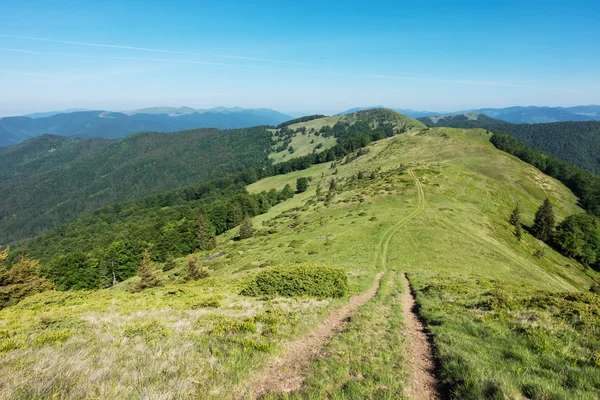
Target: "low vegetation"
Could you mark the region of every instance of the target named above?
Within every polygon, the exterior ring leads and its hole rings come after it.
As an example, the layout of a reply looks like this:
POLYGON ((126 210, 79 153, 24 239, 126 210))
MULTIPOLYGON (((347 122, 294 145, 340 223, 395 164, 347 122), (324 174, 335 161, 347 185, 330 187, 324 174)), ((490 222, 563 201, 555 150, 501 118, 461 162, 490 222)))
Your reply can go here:
POLYGON ((346 274, 343 270, 337 269, 322 265, 304 265, 298 266, 273 267, 263 271, 259 272, 250 284, 242 290, 241 294, 248 296, 282 296, 287 297, 306 296, 319 298, 336 297, 343 297, 348 292, 348 282, 346 274))

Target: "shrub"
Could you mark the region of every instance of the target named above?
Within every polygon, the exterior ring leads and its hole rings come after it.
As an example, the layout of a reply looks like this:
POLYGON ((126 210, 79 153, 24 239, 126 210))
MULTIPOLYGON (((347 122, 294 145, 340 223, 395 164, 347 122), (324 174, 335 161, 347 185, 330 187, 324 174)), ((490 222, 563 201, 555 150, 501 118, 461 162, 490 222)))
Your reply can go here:
POLYGON ((333 297, 342 297, 348 292, 348 282, 347 277, 344 271, 329 266, 307 265, 301 265, 299 266, 288 266, 274 267, 260 272, 250 284, 242 290, 241 294, 248 296, 273 296, 277 295, 286 297, 307 296, 320 298, 333 297))

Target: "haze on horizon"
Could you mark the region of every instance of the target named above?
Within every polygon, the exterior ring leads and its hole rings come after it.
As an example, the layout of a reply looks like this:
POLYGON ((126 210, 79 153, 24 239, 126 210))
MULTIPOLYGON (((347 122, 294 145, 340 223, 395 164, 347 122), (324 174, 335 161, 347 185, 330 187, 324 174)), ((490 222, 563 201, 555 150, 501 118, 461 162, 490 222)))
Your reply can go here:
POLYGON ((287 113, 311 112, 334 113, 353 107, 377 105, 444 112, 465 109, 519 105, 566 106, 599 103, 600 86, 597 5, 591 1, 558 2, 468 1, 453 3, 433 1, 422 4, 383 1, 376 4, 354 1, 344 3, 307 1, 298 3, 268 1, 252 2, 171 2, 167 5, 144 1, 87 3, 64 1, 48 2, 4 0, 0 7, 0 116, 74 108, 121 110, 160 106, 272 108, 287 113))

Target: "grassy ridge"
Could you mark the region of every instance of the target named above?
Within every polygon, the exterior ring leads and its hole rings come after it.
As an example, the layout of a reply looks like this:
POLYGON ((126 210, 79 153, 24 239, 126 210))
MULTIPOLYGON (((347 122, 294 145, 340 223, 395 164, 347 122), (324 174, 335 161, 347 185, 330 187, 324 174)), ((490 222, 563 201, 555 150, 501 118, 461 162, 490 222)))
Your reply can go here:
POLYGON ((600 151, 600 121, 571 121, 548 123, 522 124, 511 123, 489 117, 482 114, 469 113, 464 115, 457 115, 441 117, 424 117, 418 119, 429 126, 442 127, 450 127, 466 129, 478 128, 496 132, 500 131, 507 132, 532 148, 537 149, 596 174, 600 173, 600 161, 597 156, 600 151))
POLYGON ((310 365, 306 390, 291 396, 297 398, 353 398, 360 397, 399 398, 407 385, 400 311, 395 295, 401 288, 400 272, 408 271, 417 291, 418 299, 435 335, 446 382, 457 398, 513 398, 537 393, 586 398, 597 396, 596 378, 598 369, 589 369, 589 353, 596 340, 592 333, 599 316, 589 313, 584 326, 554 310, 543 310, 525 298, 556 298, 557 310, 594 310, 586 307, 587 291, 597 274, 547 248, 543 259, 532 254, 544 244, 527 235, 518 243, 507 220, 517 200, 528 223, 538 205, 549 196, 560 218, 579 211, 575 197, 564 186, 517 159, 493 148, 483 130, 431 129, 398 136, 372 143, 367 154, 331 169, 328 163, 258 181, 247 188, 250 193, 294 183, 298 176, 313 176, 308 190, 252 219, 260 233, 245 241, 232 240, 238 232, 227 232, 220 236, 215 250, 194 255, 210 270, 211 279, 185 283, 185 259, 176 260, 177 267, 163 274, 167 285, 134 295, 126 292, 132 281, 124 282, 111 290, 34 296, 16 306, 0 311, 0 374, 11 378, 0 390, 0 397, 25 398, 50 396, 56 392, 63 398, 147 396, 173 398, 200 396, 217 399, 229 396, 271 357, 279 354, 282 343, 305 333, 345 299, 240 297, 239 293, 263 268, 280 265, 324 264, 345 270, 351 295, 369 288, 378 269, 373 265, 375 250, 387 231, 418 208, 417 189, 406 168, 410 164, 425 191, 425 209, 393 235, 388 246, 387 271, 380 294, 353 316, 348 330, 331 342, 324 357, 310 365), (525 324, 530 313, 535 313, 538 323, 557 324, 557 330, 544 330, 538 339, 525 324), (533 349, 544 342, 562 350, 544 355, 533 349), (567 363, 571 379, 556 379, 567 363), (337 182, 331 194, 328 189, 333 178, 337 182), (520 363, 527 368, 526 374, 515 367, 520 363))

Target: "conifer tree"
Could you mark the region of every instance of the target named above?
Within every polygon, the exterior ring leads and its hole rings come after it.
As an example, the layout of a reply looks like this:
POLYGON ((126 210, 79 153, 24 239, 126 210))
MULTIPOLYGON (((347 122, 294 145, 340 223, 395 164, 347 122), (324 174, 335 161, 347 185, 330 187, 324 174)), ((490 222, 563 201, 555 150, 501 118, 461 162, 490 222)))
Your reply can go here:
POLYGON ((248 217, 245 217, 240 228, 239 235, 240 239, 245 239, 249 238, 253 235, 254 229, 250 220, 248 217))
POLYGON ((516 225, 515 226, 515 236, 516 236, 518 241, 521 241, 523 234, 523 230, 522 225, 520 222, 516 225))
POLYGON ((200 214, 197 221, 196 228, 196 232, 198 244, 200 250, 213 250, 216 246, 216 239, 213 231, 210 225, 210 221, 206 220, 203 214, 200 214))
POLYGON ((110 287, 113 281, 113 278, 107 262, 104 260, 98 261, 98 285, 100 289, 102 289, 110 287))
POLYGON ((521 224, 521 213, 518 204, 512 212, 510 217, 509 218, 509 222, 514 226, 521 224))
POLYGON ((9 253, 9 249, 8 247, 3 250, 0 251, 0 286, 3 286, 9 283, 9 276, 7 268, 2 264, 7 258, 9 253))
POLYGON ((192 256, 188 256, 188 280, 197 280, 207 278, 209 275, 208 268, 198 265, 197 260, 192 256))
POLYGON ((17 263, 13 265, 9 272, 9 276, 11 283, 16 284, 26 283, 31 280, 39 277, 40 272, 39 261, 27 259, 24 255, 22 255, 17 263))
POLYGON ((229 205, 228 215, 227 220, 227 224, 229 230, 239 225, 242 221, 244 216, 244 212, 241 205, 236 201, 235 201, 229 205))
POLYGON ((547 242, 551 239, 553 230, 555 225, 555 218, 553 208, 548 198, 547 198, 537 211, 535 215, 534 223, 532 227, 532 232, 534 236, 543 241, 547 242))
POLYGON ((509 218, 509 222, 515 227, 514 231, 515 235, 519 241, 522 239, 523 232, 521 218, 520 206, 519 208, 518 204, 512 212, 509 218))
POLYGON ((176 264, 172 255, 168 255, 166 258, 165 263, 163 267, 163 271, 169 271, 175 268, 176 266, 176 264))
POLYGON ((153 263, 150 258, 150 254, 148 250, 145 250, 143 254, 143 258, 139 268, 138 267, 137 273, 140 279, 135 288, 136 291, 140 291, 160 285, 161 280, 153 263))

